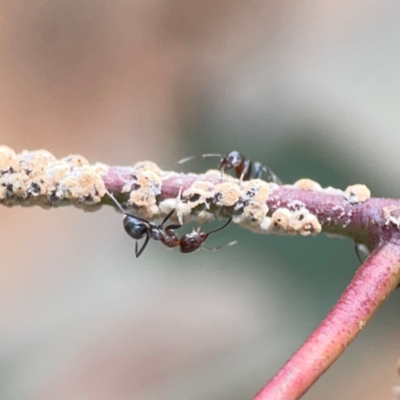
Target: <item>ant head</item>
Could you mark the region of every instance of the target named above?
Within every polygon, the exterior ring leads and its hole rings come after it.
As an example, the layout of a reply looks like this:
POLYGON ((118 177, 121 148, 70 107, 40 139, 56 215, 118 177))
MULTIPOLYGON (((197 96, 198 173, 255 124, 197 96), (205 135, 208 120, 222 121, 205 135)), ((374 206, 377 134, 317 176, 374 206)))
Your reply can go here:
POLYGON ((220 164, 220 168, 225 167, 226 169, 239 167, 243 163, 245 159, 243 155, 240 153, 236 151, 231 151, 231 152, 224 156, 221 160, 220 164))
POLYGON ((125 215, 123 220, 123 224, 124 228, 128 235, 135 239, 140 239, 147 235, 150 229, 149 223, 139 220, 133 217, 134 216, 125 215))
POLYGON ((180 240, 180 251, 183 253, 189 253, 194 251, 200 248, 201 244, 206 240, 209 234, 204 232, 191 232, 193 233, 184 234, 180 240))

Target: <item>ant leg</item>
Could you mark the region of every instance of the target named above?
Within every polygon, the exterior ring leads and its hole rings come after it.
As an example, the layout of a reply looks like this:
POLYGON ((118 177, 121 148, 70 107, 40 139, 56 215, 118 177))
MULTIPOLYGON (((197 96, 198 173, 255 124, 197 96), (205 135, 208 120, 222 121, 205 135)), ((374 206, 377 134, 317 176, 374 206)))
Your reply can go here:
POLYGON ((162 236, 161 241, 168 247, 172 248, 180 245, 180 241, 179 237, 175 234, 174 230, 179 228, 183 225, 176 225, 170 225, 166 227, 164 231, 165 235, 162 236))
POLYGON ((115 204, 124 215, 134 218, 142 222, 148 223, 150 222, 146 219, 126 212, 121 205, 116 199, 113 194, 111 194, 106 188, 106 192, 111 199, 112 199, 115 204))
POLYGON ((175 233, 171 231, 178 229, 183 225, 178 211, 176 211, 178 206, 178 203, 180 200, 183 189, 182 185, 179 190, 178 197, 177 195, 175 209, 172 210, 164 219, 158 228, 162 228, 165 222, 172 216, 174 211, 178 212, 177 213, 178 219, 179 224, 174 224, 167 226, 164 230, 166 234, 170 237, 176 237, 175 233))
POLYGON ((146 247, 149 241, 150 237, 148 233, 147 232, 146 238, 143 245, 139 251, 138 250, 138 241, 136 241, 135 246, 135 253, 137 259, 142 253, 146 247))
POLYGON ((355 251, 358 259, 361 264, 363 262, 363 258, 365 260, 370 254, 370 252, 368 248, 363 244, 355 242, 355 251))
POLYGON ((246 160, 244 163, 243 169, 241 173, 239 179, 241 183, 244 180, 248 180, 250 179, 251 171, 251 162, 250 160, 246 160))
POLYGON ((264 166, 261 163, 257 162, 255 162, 254 165, 254 175, 256 179, 260 179, 262 175, 263 171, 262 167, 264 166))
POLYGON ((181 186, 178 193, 177 198, 176 196, 175 208, 170 211, 164 218, 160 224, 158 225, 158 229, 162 229, 164 224, 170 219, 174 212, 176 212, 179 221, 181 224, 181 215, 179 215, 178 208, 178 204, 180 200, 183 189, 183 186, 181 186))
POLYGON ((170 218, 173 214, 175 211, 175 209, 172 209, 166 216, 158 227, 160 230, 166 222, 166 221, 170 219, 170 218))
POLYGON ((182 225, 181 224, 177 224, 175 225, 170 225, 168 226, 164 229, 165 231, 168 235, 173 234, 175 233, 171 232, 172 231, 173 231, 182 227, 182 225))
POLYGON ((138 240, 136 240, 135 243, 135 256, 138 257, 138 240))
POLYGON ((359 248, 357 243, 355 243, 355 252, 359 262, 360 262, 361 265, 362 263, 361 257, 360 255, 359 248))
POLYGON ((268 176, 269 180, 279 185, 282 185, 282 182, 272 170, 268 167, 258 162, 257 161, 254 165, 256 178, 261 178, 263 172, 265 172, 268 176))
POLYGON ((279 185, 283 185, 283 183, 273 171, 269 168, 264 166, 264 170, 268 171, 267 173, 272 177, 272 181, 277 184, 279 185))

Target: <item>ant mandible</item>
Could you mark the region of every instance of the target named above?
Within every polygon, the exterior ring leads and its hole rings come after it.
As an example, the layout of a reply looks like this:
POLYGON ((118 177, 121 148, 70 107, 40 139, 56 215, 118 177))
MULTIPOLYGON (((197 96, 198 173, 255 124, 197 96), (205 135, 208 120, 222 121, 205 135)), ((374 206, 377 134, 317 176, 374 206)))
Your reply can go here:
POLYGON ((283 183, 280 180, 270 168, 258 162, 253 162, 249 159, 246 159, 244 155, 236 151, 232 151, 224 155, 211 153, 209 154, 204 154, 200 156, 193 156, 185 158, 179 161, 178 164, 182 164, 188 161, 199 158, 217 157, 221 159, 218 168, 222 174, 227 170, 234 169, 237 178, 241 180, 249 180, 253 177, 259 179, 264 171, 268 176, 269 180, 280 185, 283 183))
MULTIPOLYGON (((164 224, 168 221, 175 211, 175 208, 169 212, 159 225, 153 223, 143 218, 135 216, 126 212, 121 205, 111 193, 107 191, 109 196, 124 215, 123 224, 125 230, 127 234, 136 240, 135 247, 135 254, 137 258, 140 256, 146 247, 150 239, 158 240, 168 247, 171 248, 179 246, 182 253, 189 253, 199 249, 208 236, 223 229, 232 221, 232 217, 220 228, 207 232, 200 232, 198 231, 185 234, 180 238, 175 234, 174 230, 182 227, 182 224, 173 224, 169 225, 164 228, 164 224), (144 243, 139 250, 138 240, 145 238, 144 243)), ((221 248, 222 246, 212 249, 204 249, 209 250, 215 250, 221 248)), ((231 242, 227 244, 230 245, 237 243, 235 242, 231 242)))

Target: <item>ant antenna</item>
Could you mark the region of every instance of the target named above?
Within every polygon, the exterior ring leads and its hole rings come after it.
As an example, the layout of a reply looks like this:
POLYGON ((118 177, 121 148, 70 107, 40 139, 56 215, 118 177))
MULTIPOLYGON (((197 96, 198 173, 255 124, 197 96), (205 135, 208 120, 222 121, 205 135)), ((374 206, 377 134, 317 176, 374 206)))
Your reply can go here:
POLYGON ((232 217, 230 217, 226 223, 222 226, 218 228, 207 233, 206 234, 207 236, 213 233, 220 231, 225 228, 225 227, 231 223, 232 219, 232 217))
POLYGON ((212 157, 224 158, 223 157, 221 154, 208 153, 210 154, 205 154, 198 156, 193 156, 182 159, 178 161, 178 164, 182 164, 192 160, 202 158, 202 159, 212 157))
POLYGON ((126 212, 121 205, 116 199, 113 194, 112 194, 106 189, 105 188, 107 195, 108 193, 108 195, 119 209, 123 214, 127 214, 126 212))
POLYGON ((232 246, 237 244, 239 242, 236 240, 229 242, 223 245, 218 246, 213 248, 203 247, 205 246, 199 247, 202 249, 206 251, 215 251, 224 248, 232 246))
MULTIPOLYGON (((142 222, 149 223, 147 219, 137 216, 133 215, 124 210, 120 203, 117 201, 113 194, 111 194, 106 188, 106 192, 111 199, 112 199, 115 204, 124 215, 128 217, 134 218, 142 222)), ((167 215, 170 217, 173 214, 171 213, 167 215)))

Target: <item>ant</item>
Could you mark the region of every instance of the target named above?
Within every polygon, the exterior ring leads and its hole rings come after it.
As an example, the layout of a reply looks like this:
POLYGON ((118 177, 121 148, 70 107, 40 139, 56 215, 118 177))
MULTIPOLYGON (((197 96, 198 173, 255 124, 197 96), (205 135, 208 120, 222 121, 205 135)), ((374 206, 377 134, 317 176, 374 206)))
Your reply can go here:
MULTIPOLYGON (((124 214, 123 223, 124 228, 127 234, 136 240, 135 247, 135 255, 138 259, 146 247, 150 239, 158 240, 168 247, 171 248, 179 246, 182 253, 190 253, 200 248, 203 242, 207 239, 210 234, 217 232, 223 229, 232 221, 232 217, 220 228, 207 232, 194 232, 185 234, 180 238, 175 234, 174 230, 182 227, 182 224, 173 224, 169 225, 164 228, 164 224, 168 221, 175 211, 175 208, 169 212, 159 225, 153 223, 143 218, 135 216, 126 212, 121 205, 112 194, 107 191, 107 193, 123 214, 124 214), (138 241, 145 237, 145 241, 139 250, 138 241)), ((222 246, 212 249, 203 248, 207 250, 216 250, 224 246, 222 246)), ((226 244, 229 246, 235 244, 236 241, 226 244)))
POLYGON ((249 159, 246 159, 244 155, 236 151, 232 151, 224 155, 211 153, 209 154, 204 154, 200 156, 193 156, 180 160, 177 164, 182 164, 188 161, 199 158, 218 157, 220 160, 218 167, 222 174, 227 170, 234 169, 237 178, 241 180, 250 180, 253 176, 258 179, 261 178, 263 171, 268 175, 269 180, 279 185, 283 184, 280 180, 270 168, 258 162, 253 162, 249 159))

